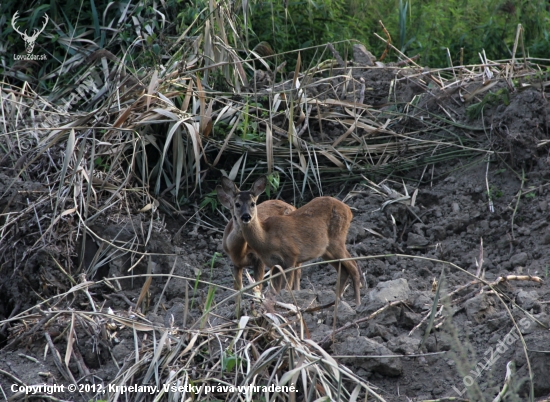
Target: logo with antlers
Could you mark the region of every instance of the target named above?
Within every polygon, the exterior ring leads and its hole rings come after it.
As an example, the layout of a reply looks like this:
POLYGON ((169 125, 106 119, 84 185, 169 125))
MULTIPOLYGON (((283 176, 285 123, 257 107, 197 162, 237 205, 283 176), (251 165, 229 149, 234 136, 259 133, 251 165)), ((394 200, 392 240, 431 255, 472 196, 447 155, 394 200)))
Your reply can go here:
POLYGON ((45 20, 41 30, 35 28, 32 36, 27 35, 27 30, 23 33, 19 31, 15 24, 16 20, 19 18, 18 11, 12 16, 12 26, 15 31, 20 34, 20 35, 25 42, 26 47, 26 51, 28 54, 32 53, 34 48, 35 42, 39 34, 43 32, 49 20, 49 18, 47 14, 44 15, 45 20))

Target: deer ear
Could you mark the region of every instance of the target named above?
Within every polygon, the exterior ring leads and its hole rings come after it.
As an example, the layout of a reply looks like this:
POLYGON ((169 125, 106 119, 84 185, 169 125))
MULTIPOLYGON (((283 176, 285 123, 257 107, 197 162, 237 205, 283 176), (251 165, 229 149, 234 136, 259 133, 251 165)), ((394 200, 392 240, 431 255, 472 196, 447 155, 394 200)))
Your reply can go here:
POLYGON ((222 187, 223 186, 218 185, 216 188, 217 195, 220 202, 227 208, 231 210, 232 207, 231 202, 231 197, 226 193, 222 187))
POLYGON ((252 194, 257 197, 264 192, 267 184, 267 179, 264 175, 254 182, 251 191, 252 194))
POLYGON ((234 196, 239 190, 232 180, 225 176, 223 176, 222 179, 222 187, 225 192, 229 195, 234 196))

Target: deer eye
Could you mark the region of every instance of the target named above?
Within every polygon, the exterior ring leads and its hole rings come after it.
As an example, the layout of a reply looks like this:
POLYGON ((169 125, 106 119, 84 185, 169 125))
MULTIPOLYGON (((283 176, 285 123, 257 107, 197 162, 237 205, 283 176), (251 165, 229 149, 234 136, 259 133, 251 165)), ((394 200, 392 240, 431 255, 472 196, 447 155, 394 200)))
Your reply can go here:
POLYGON ((257 206, 256 205, 256 204, 253 200, 251 203, 252 208, 253 207, 257 206))
POLYGON ((241 204, 239 203, 235 203, 235 206, 238 208, 242 207, 241 206, 241 204))

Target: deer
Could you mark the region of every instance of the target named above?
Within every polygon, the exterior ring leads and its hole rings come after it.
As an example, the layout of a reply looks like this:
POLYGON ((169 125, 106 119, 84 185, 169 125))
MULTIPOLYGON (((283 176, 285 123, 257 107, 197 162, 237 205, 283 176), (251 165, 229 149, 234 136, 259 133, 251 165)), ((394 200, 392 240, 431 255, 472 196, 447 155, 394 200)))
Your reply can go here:
MULTIPOLYGON (((232 218, 227 224, 225 228, 222 241, 222 245, 225 252, 230 258, 233 263, 234 288, 237 290, 242 290, 242 277, 244 268, 248 266, 253 266, 255 282, 260 282, 263 280, 265 271, 264 265, 261 260, 250 246, 246 242, 243 236, 241 229, 231 207, 231 198, 218 184, 216 191, 220 202, 230 210, 232 214, 232 218)), ((257 206, 257 212, 260 220, 264 220, 271 216, 276 216, 285 215, 297 209, 295 207, 280 200, 267 200, 257 206)), ((299 290, 301 273, 299 269, 289 276, 288 284, 289 290, 299 290)), ((261 290, 261 283, 259 287, 261 290)))
MULTIPOLYGON (((346 248, 346 238, 353 215, 350 208, 342 202, 332 197, 318 197, 296 210, 284 215, 273 215, 263 219, 259 215, 260 205, 256 205, 258 198, 265 190, 268 180, 263 176, 256 180, 249 191, 240 191, 233 181, 226 177, 222 178, 222 189, 230 198, 230 207, 245 240, 267 267, 271 268, 278 264, 285 270, 307 261, 321 257, 335 268, 339 274, 336 291, 337 297, 342 298, 345 285, 350 276, 353 282, 356 306, 361 304, 360 288, 364 285, 363 275, 346 248)), ((274 282, 274 289, 277 294, 281 289, 281 281, 274 282)))

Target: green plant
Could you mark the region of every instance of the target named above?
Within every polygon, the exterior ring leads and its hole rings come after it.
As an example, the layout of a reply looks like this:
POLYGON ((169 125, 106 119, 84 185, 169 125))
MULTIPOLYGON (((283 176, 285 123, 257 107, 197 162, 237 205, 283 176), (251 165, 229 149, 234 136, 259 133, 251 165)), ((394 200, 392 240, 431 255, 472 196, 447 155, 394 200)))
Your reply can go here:
POLYGON ((237 131, 240 133, 240 137, 244 140, 248 140, 252 141, 261 142, 265 141, 265 135, 261 135, 258 130, 258 122, 256 121, 250 122, 250 117, 249 110, 250 106, 256 106, 256 103, 251 103, 247 96, 245 103, 245 107, 243 111, 243 119, 237 127, 237 131))
MULTIPOLYGON (((356 39, 369 46, 372 31, 378 22, 372 17, 368 23, 356 13, 350 11, 350 7, 357 7, 349 0, 288 1, 284 2, 276 0, 262 1, 250 1, 250 21, 247 25, 251 38, 251 45, 262 42, 267 42, 274 49, 275 53, 291 52, 297 49, 311 48, 301 52, 303 65, 307 65, 320 55, 322 49, 317 50, 311 47, 324 45, 328 42, 335 42, 356 39)), ((286 71, 294 71, 297 52, 283 56, 288 62, 286 71)), ((347 44, 337 45, 338 50, 344 54, 351 46, 347 44)), ((281 57, 267 59, 272 63, 278 65, 282 62, 281 57)), ((323 58, 332 57, 328 51, 323 58)))
POLYGON ((214 304, 213 304, 216 291, 217 287, 216 286, 211 284, 208 289, 208 291, 204 308, 204 312, 202 320, 201 319, 200 329, 203 329, 205 325, 208 318, 209 313, 212 309, 214 304))
POLYGON ((210 266, 211 270, 212 270, 216 262, 223 256, 222 254, 218 252, 214 252, 210 261, 210 266))
MULTIPOLYGON (((543 57, 541 51, 547 54, 550 50, 549 34, 550 26, 546 3, 541 0, 529 2, 517 2, 493 0, 486 1, 476 0, 465 2, 461 0, 450 0, 446 2, 429 1, 423 2, 410 2, 408 11, 407 36, 411 38, 405 46, 408 57, 420 53, 422 64, 434 67, 448 67, 448 61, 446 55, 448 48, 455 66, 460 63, 469 64, 480 62, 479 54, 483 49, 488 58, 493 60, 510 57, 516 33, 516 28, 519 23, 523 24, 525 49, 532 57, 535 53, 543 57)), ((367 24, 371 26, 370 20, 377 18, 383 20, 391 34, 401 33, 404 25, 402 15, 403 5, 392 2, 374 1, 364 8, 364 14, 372 14, 366 18, 367 24), (398 14, 392 20, 391 15, 396 9, 398 14), (373 9, 379 11, 375 14, 372 13, 373 9), (387 9, 392 6, 393 10, 387 9)), ((518 55, 523 51, 518 48, 518 55)), ((400 46, 402 37, 400 34, 400 46)))
MULTIPOLYGON (((217 287, 211 283, 209 286, 205 304, 203 318, 202 317, 200 328, 203 329, 205 324, 208 317, 208 313, 212 310, 213 306, 214 299, 217 287)), ((211 258, 209 263, 210 267, 210 282, 212 282, 213 276, 213 269, 216 262, 223 255, 215 251, 211 258)), ((195 288, 196 290, 196 285, 195 288)))
POLYGON ((221 362, 222 368, 222 372, 229 372, 233 371, 237 364, 238 363, 243 361, 233 354, 231 350, 227 349, 228 350, 222 351, 222 357, 221 362))
POLYGON ((407 33, 406 29, 407 11, 409 6, 409 2, 403 2, 403 0, 399 0, 399 48, 403 53, 406 49, 405 48, 406 33, 407 33))
POLYGON ((97 157, 94 161, 94 163, 95 167, 105 172, 106 172, 109 170, 110 166, 104 161, 102 157, 97 157))
POLYGON ((491 185, 488 192, 488 195, 490 199, 497 199, 502 197, 503 196, 503 192, 495 186, 493 185, 491 185))
POLYGON ((271 196, 271 189, 273 189, 275 193, 278 189, 280 185, 280 179, 279 174, 278 172, 274 172, 274 173, 267 175, 268 184, 266 187, 266 193, 269 199, 271 196))
POLYGON ((219 205, 216 191, 214 190, 204 196, 203 200, 201 202, 200 207, 203 208, 210 206, 212 210, 212 212, 215 212, 219 205))
POLYGON ((525 194, 525 198, 528 199, 532 200, 537 197, 536 196, 535 192, 531 191, 533 192, 527 192, 529 193, 525 194))
POLYGON ((507 88, 502 88, 494 92, 490 92, 486 94, 481 102, 477 103, 471 105, 466 108, 466 113, 469 119, 479 118, 484 108, 487 104, 492 105, 504 104, 504 105, 508 106, 510 102, 509 97, 509 92, 507 88))

